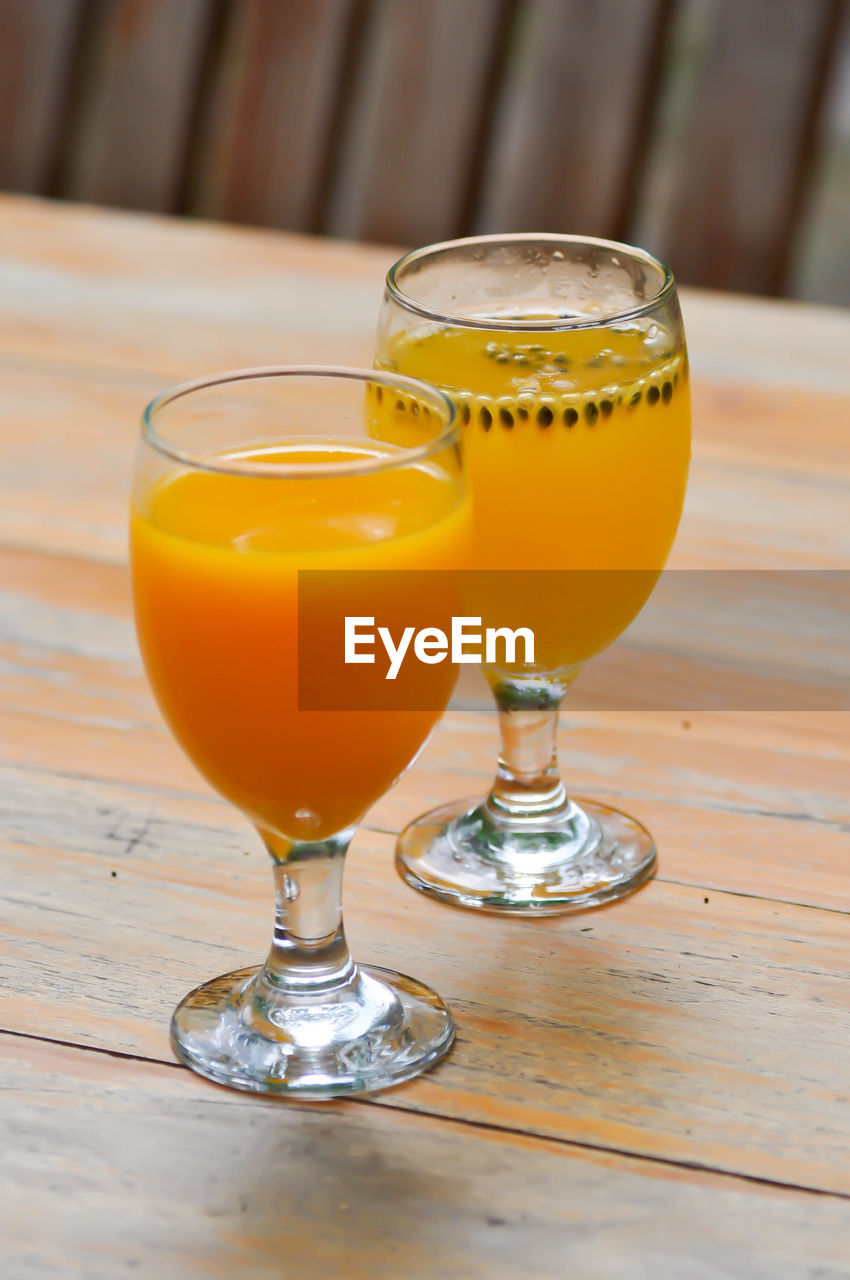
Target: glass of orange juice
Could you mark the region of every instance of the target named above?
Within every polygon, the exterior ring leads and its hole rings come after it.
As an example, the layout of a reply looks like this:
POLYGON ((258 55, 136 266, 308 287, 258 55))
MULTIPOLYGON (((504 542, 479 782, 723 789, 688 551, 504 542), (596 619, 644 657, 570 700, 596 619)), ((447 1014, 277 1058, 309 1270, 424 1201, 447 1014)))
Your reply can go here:
POLYGON ((685 339, 673 277, 667 268, 640 249, 600 240, 541 233, 471 238, 418 249, 390 269, 377 333, 376 368, 428 380, 451 397, 459 417, 472 497, 478 615, 496 600, 513 607, 512 626, 524 624, 536 635, 534 662, 493 664, 485 671, 498 705, 502 744, 496 780, 488 796, 445 805, 417 820, 402 833, 397 848, 397 867, 411 886, 467 908, 554 915, 626 896, 654 873, 655 841, 640 823, 606 804, 569 798, 559 775, 556 752, 557 713, 565 692, 585 662, 619 635, 642 608, 668 556, 682 512, 690 455, 690 410, 685 339))
POLYGON ((132 500, 131 555, 137 636, 149 680, 170 730, 207 781, 254 824, 271 856, 277 894, 272 946, 263 966, 221 976, 191 992, 173 1014, 172 1041, 179 1058, 204 1076, 239 1089, 313 1099, 376 1089, 410 1078, 438 1060, 452 1044, 453 1026, 449 1011, 434 991, 401 974, 353 963, 343 933, 341 894, 344 855, 362 814, 411 763, 450 694, 456 671, 448 666, 422 668, 431 682, 425 709, 335 710, 332 689, 325 710, 304 710, 299 701, 298 590, 303 570, 430 570, 456 566, 467 552, 470 516, 454 411, 444 395, 403 376, 329 368, 271 368, 230 373, 177 387, 156 399, 144 413, 132 500), (408 446, 380 438, 380 402, 392 405, 394 430, 415 421, 416 444, 408 446))

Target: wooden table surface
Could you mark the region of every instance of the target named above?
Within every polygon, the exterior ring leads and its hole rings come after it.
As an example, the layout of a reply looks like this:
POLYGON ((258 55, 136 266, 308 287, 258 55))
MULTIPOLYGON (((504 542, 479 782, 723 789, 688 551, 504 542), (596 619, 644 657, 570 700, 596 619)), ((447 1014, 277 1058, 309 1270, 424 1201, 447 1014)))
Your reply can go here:
MULTIPOLYGON (((367 364, 388 250, 4 198, 0 203, 0 832, 2 842, 0 1272, 7 1277, 432 1277, 825 1278, 850 1276, 850 716, 844 712, 566 712, 561 733, 563 768, 574 790, 621 801, 651 826, 660 847, 659 877, 628 902, 572 918, 504 921, 445 908, 410 892, 391 870, 392 833, 424 806, 486 785, 497 743, 490 712, 450 710, 415 769, 370 814, 352 849, 346 881, 347 925, 356 956, 417 974, 451 1001, 460 1033, 449 1059, 420 1080, 370 1099, 299 1107, 235 1094, 208 1084, 175 1064, 166 1038, 171 1007, 198 980, 261 958, 270 932, 271 886, 265 856, 245 823, 201 782, 164 729, 142 675, 129 618, 124 513, 140 406, 172 380, 226 367, 307 360, 367 364)), ((688 292, 683 299, 694 373, 695 453, 688 503, 674 559, 681 566, 847 568, 850 563, 850 322, 843 312, 688 292)))

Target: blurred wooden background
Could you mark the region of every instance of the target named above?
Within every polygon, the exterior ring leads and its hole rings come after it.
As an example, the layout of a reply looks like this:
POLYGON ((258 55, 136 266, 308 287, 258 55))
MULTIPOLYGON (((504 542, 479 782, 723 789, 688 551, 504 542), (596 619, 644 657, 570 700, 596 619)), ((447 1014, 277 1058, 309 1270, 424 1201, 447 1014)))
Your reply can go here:
POLYGON ((400 244, 416 244, 481 230, 536 229, 574 231, 638 241, 668 260, 683 282, 850 304, 850 0, 0 0, 0 188, 104 204, 200 216, 400 244))

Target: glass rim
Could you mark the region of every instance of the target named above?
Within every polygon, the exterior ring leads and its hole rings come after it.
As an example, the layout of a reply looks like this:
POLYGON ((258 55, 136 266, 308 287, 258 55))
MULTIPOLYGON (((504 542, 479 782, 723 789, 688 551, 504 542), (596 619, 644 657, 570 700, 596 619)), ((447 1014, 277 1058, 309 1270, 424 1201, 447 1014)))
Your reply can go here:
POLYGON ((675 290, 676 284, 672 271, 660 260, 638 246, 597 237, 545 232, 517 232, 466 237, 434 243, 407 252, 390 267, 386 277, 386 288, 392 299, 403 308, 425 319, 458 327, 496 331, 522 332, 533 331, 562 331, 605 327, 615 323, 641 317, 668 299, 675 290), (447 311, 436 310, 418 302, 403 290, 398 281, 399 272, 412 263, 439 252, 478 245, 519 244, 531 242, 580 245, 614 250, 659 270, 662 276, 662 285, 652 297, 633 306, 588 317, 563 317, 556 320, 508 319, 481 319, 447 311))
MULTIPOLYGON (((304 364, 261 366, 230 370, 178 383, 166 389, 148 403, 141 415, 141 435, 144 442, 163 456, 192 469, 232 475, 280 478, 300 478, 373 474, 426 460, 450 445, 459 442, 459 431, 455 408, 450 398, 432 384, 390 371, 341 366, 304 364), (218 461, 172 444, 154 427, 156 416, 176 402, 194 393, 241 382, 286 377, 345 379, 365 383, 375 383, 425 399, 446 416, 443 428, 433 439, 416 446, 394 446, 399 452, 385 457, 323 462, 280 463, 232 460, 218 461)), ((283 439, 304 439, 291 434, 283 439)))

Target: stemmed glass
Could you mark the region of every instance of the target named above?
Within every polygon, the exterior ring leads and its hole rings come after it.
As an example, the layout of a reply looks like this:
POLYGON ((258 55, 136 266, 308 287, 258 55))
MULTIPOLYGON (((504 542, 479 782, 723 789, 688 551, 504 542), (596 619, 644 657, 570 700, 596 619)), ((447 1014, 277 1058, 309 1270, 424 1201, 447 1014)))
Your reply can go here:
POLYGON ((397 867, 410 885, 444 900, 468 907, 525 914, 559 913, 596 905, 631 893, 653 873, 657 859, 653 838, 639 822, 602 803, 568 798, 557 768, 556 729, 561 699, 583 664, 620 634, 643 606, 668 556, 682 512, 690 453, 690 415, 685 337, 673 278, 668 269, 640 249, 602 240, 543 234, 476 237, 422 248, 403 257, 389 272, 377 332, 376 367, 426 379, 449 394, 459 415, 473 503, 478 612, 498 602, 536 632, 538 646, 533 665, 506 661, 485 671, 498 705, 502 743, 497 775, 488 797, 449 803, 420 818, 402 833, 397 848, 397 867))
MULTIPOLYGON (((304 571, 439 570, 462 559, 468 538, 469 508, 452 405, 441 393, 402 376, 310 366, 239 371, 179 386, 156 399, 144 412, 132 500, 131 549, 137 635, 149 680, 171 731, 205 778, 256 826, 271 856, 277 896, 273 941, 265 964, 208 981, 184 999, 172 1018, 172 1040, 177 1056, 204 1076, 239 1089, 312 1098, 377 1089, 413 1077, 446 1054, 454 1034, 450 1012, 436 994, 410 977, 353 962, 346 945, 341 906, 343 859, 361 815, 409 765, 450 695, 455 673, 448 666, 424 668, 419 681, 430 681, 425 709, 345 710, 344 672, 329 668, 324 709, 303 709, 298 678, 327 656, 321 650, 298 653, 299 586, 304 571)), ((358 575, 353 571, 348 597, 356 607, 358 575)), ((404 601, 384 601, 391 621, 404 601)))

